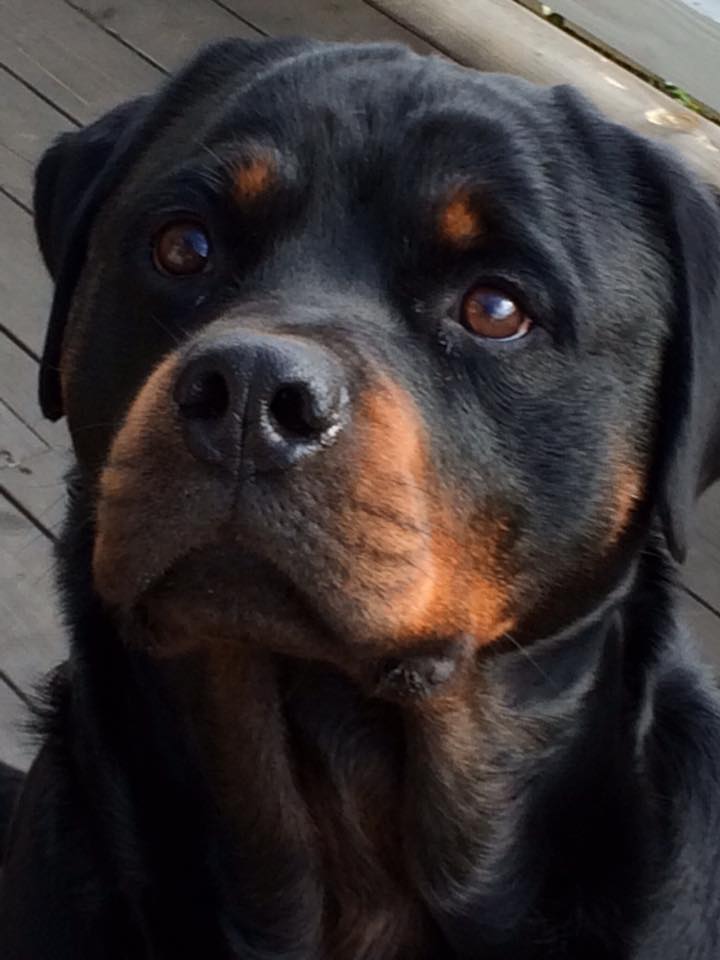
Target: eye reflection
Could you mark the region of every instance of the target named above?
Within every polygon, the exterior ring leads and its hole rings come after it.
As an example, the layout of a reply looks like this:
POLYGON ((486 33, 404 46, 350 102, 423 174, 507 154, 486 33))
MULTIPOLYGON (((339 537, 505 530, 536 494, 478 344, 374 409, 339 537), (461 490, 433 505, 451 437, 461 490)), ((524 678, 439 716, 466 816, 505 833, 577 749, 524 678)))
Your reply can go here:
POLYGON ((485 339, 504 340, 518 339, 529 332, 532 322, 511 298, 503 292, 493 288, 481 285, 473 288, 466 294, 462 304, 461 319, 464 326, 472 332, 485 339))
POLYGON ((210 255, 210 242, 207 233, 199 223, 191 221, 176 221, 166 225, 154 236, 152 247, 153 263, 160 272, 175 276, 193 275, 204 271, 208 266, 210 255))

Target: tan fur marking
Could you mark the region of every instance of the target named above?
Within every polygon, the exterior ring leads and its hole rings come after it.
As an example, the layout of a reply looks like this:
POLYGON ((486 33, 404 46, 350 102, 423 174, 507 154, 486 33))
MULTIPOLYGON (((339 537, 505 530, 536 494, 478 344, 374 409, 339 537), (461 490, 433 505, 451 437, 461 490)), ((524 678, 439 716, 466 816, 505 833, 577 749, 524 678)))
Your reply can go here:
POLYGON ((610 547, 616 543, 628 526, 634 511, 642 499, 643 491, 643 480, 636 467, 626 463, 620 465, 617 470, 612 496, 612 503, 609 529, 606 536, 606 545, 610 547))
POLYGON ((248 202, 256 199, 267 191, 275 179, 277 171, 273 157, 269 152, 259 152, 237 168, 234 175, 234 186, 233 193, 236 200, 241 203, 248 202))
POLYGON ((208 471, 207 465, 196 459, 187 448, 172 394, 180 357, 172 352, 150 374, 133 401, 111 445, 105 466, 100 474, 96 513, 93 571, 95 586, 107 603, 128 609, 181 558, 192 552, 222 541, 232 509, 235 488, 221 474, 208 471))
MULTIPOLYGON (((156 367, 140 390, 112 444, 107 463, 100 476, 93 561, 93 574, 96 588, 110 602, 119 601, 123 588, 128 557, 133 551, 133 539, 144 540, 141 534, 144 521, 144 498, 149 499, 161 481, 164 456, 168 461, 183 452, 182 442, 172 418, 169 399, 178 361, 176 354, 171 354, 156 367), (148 489, 141 489, 146 481, 148 489), (125 501, 132 501, 130 508, 125 501)), ((166 469, 181 470, 179 463, 166 465, 166 469)))
POLYGON ((362 508, 344 518, 352 540, 358 543, 349 591, 357 591, 360 601, 369 605, 379 633, 399 646, 423 637, 470 633, 480 645, 493 641, 512 628, 515 619, 508 615, 510 592, 499 563, 498 550, 504 531, 503 519, 491 516, 474 531, 468 531, 453 502, 453 494, 442 490, 430 467, 424 426, 411 398, 396 385, 387 381, 364 397, 358 417, 364 432, 357 454, 357 483, 349 504, 358 503, 362 508), (363 556, 362 543, 392 558, 387 561, 373 561, 363 556), (368 516, 361 506, 370 504, 374 511, 368 516))
POLYGON ((470 245, 480 238, 483 232, 483 225, 472 206, 469 194, 464 189, 455 193, 441 211, 439 219, 439 226, 441 238, 457 247, 464 248, 470 245))

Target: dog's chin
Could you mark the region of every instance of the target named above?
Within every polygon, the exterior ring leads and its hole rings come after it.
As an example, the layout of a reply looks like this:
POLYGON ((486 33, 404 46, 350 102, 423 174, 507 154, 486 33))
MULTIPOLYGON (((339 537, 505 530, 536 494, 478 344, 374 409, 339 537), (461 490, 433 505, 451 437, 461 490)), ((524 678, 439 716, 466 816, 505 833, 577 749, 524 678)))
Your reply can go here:
POLYGON ((422 638, 399 653, 382 642, 358 642, 351 633, 333 628, 322 616, 322 595, 305 592, 270 562, 240 549, 236 544, 196 550, 183 558, 141 595, 127 621, 127 641, 159 660, 212 652, 227 644, 235 651, 246 649, 249 655, 270 653, 333 666, 371 695, 397 701, 427 696, 453 676, 459 663, 472 659, 473 639, 463 635, 441 638, 422 638))
POLYGON ((129 642, 141 646, 155 660, 166 661, 206 653, 211 655, 223 646, 252 655, 278 654, 299 661, 315 661, 334 668, 358 685, 366 695, 400 703, 421 701, 446 687, 473 659, 473 639, 465 635, 419 642, 397 656, 377 643, 356 643, 324 622, 315 603, 270 562, 230 546, 193 552, 177 563, 138 599, 129 622, 129 642))
POLYGON ((271 563, 236 546, 219 545, 192 552, 178 561, 142 593, 135 603, 131 617, 130 640, 160 658, 201 651, 225 643, 310 659, 338 660, 343 640, 330 631, 312 600, 271 563))

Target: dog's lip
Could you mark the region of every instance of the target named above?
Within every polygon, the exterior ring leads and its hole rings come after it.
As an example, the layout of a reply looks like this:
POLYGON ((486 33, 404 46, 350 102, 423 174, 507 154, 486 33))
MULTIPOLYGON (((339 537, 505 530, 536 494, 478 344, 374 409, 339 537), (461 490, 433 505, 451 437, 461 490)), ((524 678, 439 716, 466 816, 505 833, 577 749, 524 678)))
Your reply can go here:
MULTIPOLYGON (((203 616, 208 606, 199 602, 200 643, 215 640, 226 643, 239 644, 296 660, 321 662, 333 666, 358 685, 367 696, 401 703, 424 699, 437 690, 444 689, 472 658, 473 639, 466 635, 427 638, 401 651, 379 641, 357 643, 328 623, 312 597, 272 562, 236 546, 229 553, 235 560, 236 576, 242 569, 267 571, 270 598, 290 595, 293 605, 285 610, 299 630, 288 638, 283 632, 282 611, 278 610, 278 638, 247 629, 241 614, 242 599, 228 591, 226 582, 203 591, 221 613, 208 630, 203 616)), ((228 546, 194 549, 177 561, 138 598, 133 610, 133 636, 155 659, 168 660, 179 654, 196 651, 199 647, 192 634, 193 620, 192 613, 184 623, 185 612, 173 610, 169 624, 164 620, 163 602, 168 601, 172 610, 177 589, 187 598, 182 583, 175 579, 180 568, 192 575, 194 563, 198 562, 197 572, 220 557, 228 557, 228 546)))
POLYGON ((192 588, 199 587, 198 592, 210 597, 222 591, 224 584, 220 583, 217 591, 215 586, 208 586, 206 590, 201 590, 199 577, 212 570, 213 565, 223 560, 226 562, 226 572, 231 569, 233 577, 237 578, 244 572, 256 573, 259 569, 266 568, 269 574, 268 581, 270 585, 279 581, 299 595, 302 591, 288 574, 271 560, 254 551, 246 549, 233 540, 219 539, 215 542, 194 547, 175 557, 163 570, 154 572, 151 578, 144 584, 133 605, 137 607, 152 601, 153 596, 161 592, 171 593, 177 589, 188 588, 182 582, 187 570, 191 570, 193 578, 192 588))
POLYGON ((177 558, 163 571, 154 575, 144 586, 132 605, 131 618, 146 630, 153 619, 153 608, 164 601, 195 599, 198 614, 210 612, 217 615, 215 622, 220 633, 232 636, 242 618, 239 611, 243 604, 242 587, 243 572, 257 579, 258 573, 262 574, 268 597, 279 605, 283 600, 292 608, 303 623, 317 632, 318 637, 331 638, 334 646, 347 646, 323 616, 321 606, 299 582, 269 558, 245 548, 235 541, 222 540, 215 543, 191 549, 177 558), (202 580, 221 561, 225 566, 225 577, 218 582, 212 579, 205 585, 202 580))
POLYGON ((409 649, 401 651, 382 638, 355 637, 349 629, 346 633, 323 614, 323 603, 284 568, 262 555, 246 549, 233 540, 192 549, 174 561, 163 573, 155 576, 136 599, 129 618, 137 633, 152 647, 156 647, 155 636, 161 631, 164 613, 179 601, 182 612, 179 621, 175 610, 172 615, 174 622, 192 630, 194 614, 202 625, 200 633, 208 633, 220 640, 232 642, 256 642, 272 651, 291 656, 333 663, 370 689, 377 685, 377 675, 392 662, 427 654, 439 644, 438 638, 420 639, 409 649), (248 610, 242 588, 242 572, 263 576, 266 603, 249 611, 267 617, 271 605, 276 610, 279 638, 254 638, 247 633, 248 610), (283 614, 290 618, 300 637, 289 646, 283 640, 283 614), (221 561, 226 575, 219 583, 211 577, 205 585, 202 580, 221 561), (190 602, 191 607, 182 608, 183 601, 190 602))

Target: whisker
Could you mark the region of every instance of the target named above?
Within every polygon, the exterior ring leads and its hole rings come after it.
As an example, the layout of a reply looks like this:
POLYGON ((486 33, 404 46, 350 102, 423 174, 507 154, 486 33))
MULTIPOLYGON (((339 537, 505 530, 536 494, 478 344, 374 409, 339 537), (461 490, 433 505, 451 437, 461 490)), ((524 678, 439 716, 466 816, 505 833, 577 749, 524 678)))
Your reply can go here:
POLYGON ((519 643, 510 633, 507 633, 503 636, 508 639, 512 644, 528 661, 537 671, 543 679, 552 685, 554 682, 552 678, 546 673, 528 651, 526 647, 519 643))
POLYGON ((174 331, 163 323, 158 316, 150 312, 149 317, 161 331, 163 331, 174 343, 178 347, 183 344, 182 338, 174 331))
POLYGON ((89 424, 84 424, 73 428, 73 433, 81 432, 87 430, 109 427, 114 429, 121 427, 121 421, 107 421, 103 422, 96 422, 89 424))
POLYGON ((421 525, 410 520, 403 514, 364 502, 355 500, 350 502, 350 506, 363 515, 372 518, 386 521, 404 532, 414 533, 420 535, 429 535, 431 531, 430 525, 421 525))
POLYGON ((115 457, 105 463, 103 470, 126 470, 143 469, 143 467, 147 467, 147 463, 142 458, 125 458, 115 457))

